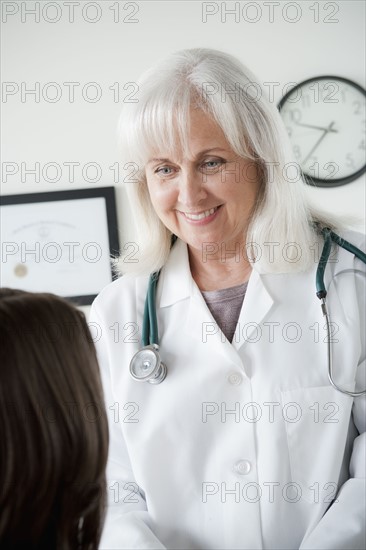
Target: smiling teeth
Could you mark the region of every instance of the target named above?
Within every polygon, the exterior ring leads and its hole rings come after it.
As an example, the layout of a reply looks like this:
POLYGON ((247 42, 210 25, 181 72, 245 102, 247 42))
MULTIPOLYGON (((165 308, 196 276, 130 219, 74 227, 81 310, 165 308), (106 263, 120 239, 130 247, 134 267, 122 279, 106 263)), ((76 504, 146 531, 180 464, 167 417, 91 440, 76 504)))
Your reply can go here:
POLYGON ((197 221, 205 218, 212 214, 216 211, 218 207, 216 207, 199 214, 192 214, 184 213, 185 215, 188 219, 197 220, 197 221))

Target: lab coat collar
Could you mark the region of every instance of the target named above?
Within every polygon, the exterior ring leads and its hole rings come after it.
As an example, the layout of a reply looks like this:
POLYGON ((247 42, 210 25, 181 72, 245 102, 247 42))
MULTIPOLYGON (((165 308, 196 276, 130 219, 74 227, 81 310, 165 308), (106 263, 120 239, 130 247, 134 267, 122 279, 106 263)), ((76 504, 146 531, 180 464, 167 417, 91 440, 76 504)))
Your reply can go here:
POLYGON ((159 280, 159 284, 157 294, 157 302, 160 307, 166 307, 190 296, 191 292, 193 279, 190 271, 188 251, 187 245, 182 240, 177 239, 171 251, 166 264, 162 270, 159 280))
MULTIPOLYGON (((157 302, 161 308, 167 307, 179 301, 191 297, 197 306, 192 305, 190 309, 191 313, 189 321, 192 334, 202 334, 202 309, 201 314, 194 308, 203 305, 204 300, 196 284, 191 275, 187 245, 178 238, 162 271, 157 296, 157 302)), ((240 313, 232 344, 225 342, 237 350, 250 339, 252 334, 269 311, 274 301, 264 283, 265 276, 259 274, 257 270, 253 269, 250 276, 243 304, 240 313)), ((222 334, 219 330, 216 338, 218 346, 222 348, 222 334)), ((213 320, 207 308, 207 321, 213 320)))

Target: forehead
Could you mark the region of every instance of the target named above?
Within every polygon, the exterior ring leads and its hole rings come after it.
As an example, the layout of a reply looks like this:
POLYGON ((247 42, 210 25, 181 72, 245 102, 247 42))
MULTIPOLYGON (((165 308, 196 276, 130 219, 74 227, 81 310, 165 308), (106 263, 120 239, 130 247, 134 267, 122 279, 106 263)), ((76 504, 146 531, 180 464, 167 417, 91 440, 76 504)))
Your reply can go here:
POLYGON ((181 149, 176 152, 173 152, 169 155, 162 156, 158 153, 154 153, 159 156, 150 157, 147 164, 151 164, 155 162, 166 162, 170 160, 176 160, 180 161, 184 158, 192 158, 193 161, 208 154, 212 154, 229 153, 230 151, 229 149, 225 149, 221 147, 211 147, 211 148, 200 150, 195 151, 191 149, 187 154, 183 155, 181 149))
POLYGON ((151 148, 147 163, 162 159, 166 160, 172 157, 181 158, 194 158, 207 153, 230 151, 231 149, 222 130, 211 115, 207 114, 200 110, 196 109, 190 109, 189 116, 184 132, 181 126, 178 130, 179 125, 174 125, 173 133, 174 137, 168 146, 162 142, 151 148))

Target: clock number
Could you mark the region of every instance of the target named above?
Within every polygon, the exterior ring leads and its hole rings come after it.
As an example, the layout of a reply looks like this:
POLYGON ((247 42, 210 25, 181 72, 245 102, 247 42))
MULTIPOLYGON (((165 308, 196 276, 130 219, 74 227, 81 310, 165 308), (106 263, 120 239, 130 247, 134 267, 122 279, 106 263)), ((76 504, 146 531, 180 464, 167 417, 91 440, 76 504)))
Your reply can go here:
POLYGON ((301 158, 301 151, 299 146, 297 145, 296 144, 293 148, 293 150, 296 160, 300 160, 301 158))
POLYGON ((335 174, 339 171, 339 166, 334 162, 329 162, 324 165, 324 168, 328 173, 325 177, 324 179, 330 178, 334 178, 335 174))
POLYGON ((326 90, 330 87, 334 88, 332 89, 334 90, 329 93, 324 98, 324 103, 337 103, 338 101, 339 100, 331 97, 339 91, 339 86, 337 85, 333 82, 329 82, 324 85, 324 90, 326 90))
POLYGON ((342 98, 342 102, 345 103, 346 101, 346 91, 348 91, 348 89, 343 89, 341 92, 342 98))
POLYGON ((287 132, 289 137, 293 136, 292 135, 292 128, 290 127, 286 127, 287 132))
POLYGON ((354 112, 353 110, 353 114, 357 115, 360 114, 361 114, 361 102, 359 101, 353 101, 353 103, 352 103, 355 107, 354 112))
POLYGON ((346 156, 346 161, 347 159, 346 165, 351 168, 355 168, 355 165, 354 160, 352 156, 352 153, 348 152, 346 156))
POLYGON ((291 118, 293 122, 298 123, 296 122, 300 122, 301 118, 302 115, 300 110, 298 109, 294 109, 289 111, 290 113, 291 118))

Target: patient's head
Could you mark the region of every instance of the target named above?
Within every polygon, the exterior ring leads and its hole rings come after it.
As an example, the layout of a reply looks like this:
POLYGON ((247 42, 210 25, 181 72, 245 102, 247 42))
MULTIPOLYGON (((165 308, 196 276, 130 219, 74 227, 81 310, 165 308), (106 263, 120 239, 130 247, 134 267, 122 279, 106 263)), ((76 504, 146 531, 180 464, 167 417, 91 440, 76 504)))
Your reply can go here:
POLYGON ((52 294, 31 293, 4 288, 0 292, 0 547, 13 547, 59 549, 93 549, 98 547, 104 518, 106 491, 105 468, 108 451, 108 431, 98 364, 95 350, 84 314, 65 300, 52 294))

